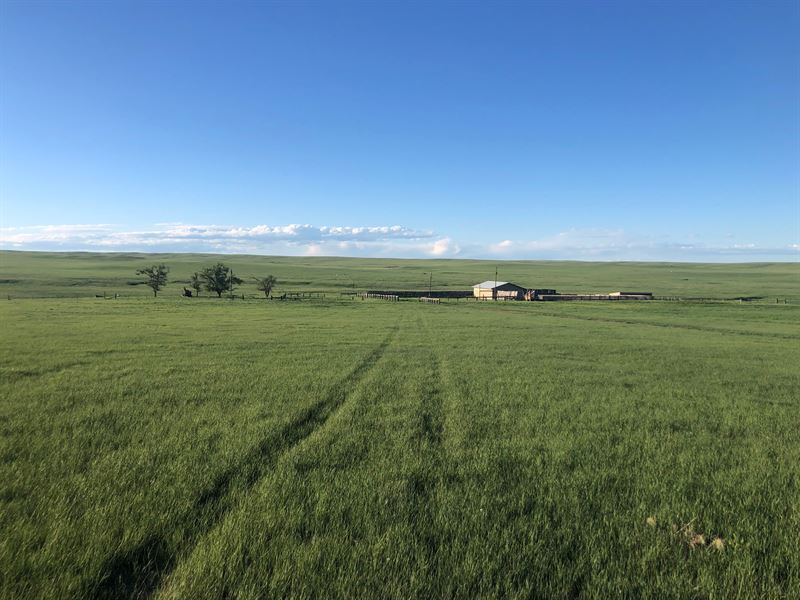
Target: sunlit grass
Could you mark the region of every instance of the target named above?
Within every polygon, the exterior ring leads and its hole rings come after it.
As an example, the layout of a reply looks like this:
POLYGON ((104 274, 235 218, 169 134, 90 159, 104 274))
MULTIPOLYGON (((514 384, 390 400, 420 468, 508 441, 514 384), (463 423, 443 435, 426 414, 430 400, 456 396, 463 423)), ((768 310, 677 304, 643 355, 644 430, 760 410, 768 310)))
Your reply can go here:
POLYGON ((121 596, 196 597, 565 597, 794 597, 800 594, 800 341, 798 309, 792 305, 540 304, 455 303, 436 305, 351 301, 292 303, 144 300, 18 300, 0 302, 4 338, 0 353, 0 595, 4 598, 121 596))

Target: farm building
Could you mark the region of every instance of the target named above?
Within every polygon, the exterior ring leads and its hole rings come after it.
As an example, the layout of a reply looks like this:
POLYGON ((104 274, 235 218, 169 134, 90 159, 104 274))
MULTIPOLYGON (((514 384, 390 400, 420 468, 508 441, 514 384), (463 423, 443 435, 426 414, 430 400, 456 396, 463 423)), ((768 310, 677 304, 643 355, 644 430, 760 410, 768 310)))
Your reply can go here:
POLYGON ((493 281, 486 281, 473 286, 473 296, 478 299, 486 299, 515 300, 522 299, 527 289, 509 282, 493 281))

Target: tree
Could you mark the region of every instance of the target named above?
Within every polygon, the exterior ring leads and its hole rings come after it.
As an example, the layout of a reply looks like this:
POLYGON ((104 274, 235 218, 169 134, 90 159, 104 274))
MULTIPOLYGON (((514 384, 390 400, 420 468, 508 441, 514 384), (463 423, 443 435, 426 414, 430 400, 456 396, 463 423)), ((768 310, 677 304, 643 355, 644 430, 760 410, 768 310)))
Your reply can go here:
POLYGON ((155 297, 156 297, 159 290, 167 284, 167 276, 169 269, 163 264, 157 264, 137 270, 137 275, 142 275, 146 277, 145 284, 152 289, 155 297))
POLYGON ((235 287, 243 282, 240 278, 234 276, 232 270, 221 263, 217 263, 216 265, 203 269, 199 275, 208 291, 217 293, 219 298, 226 291, 233 291, 235 287))
POLYGON ((194 289, 198 297, 199 297, 201 289, 203 288, 204 282, 203 278, 202 278, 200 273, 195 272, 192 275, 189 282, 190 283, 190 287, 194 289))
POLYGON ((272 275, 268 275, 267 277, 262 278, 254 277, 257 285, 257 289, 265 293, 265 297, 269 297, 270 293, 273 288, 277 283, 277 279, 272 275))

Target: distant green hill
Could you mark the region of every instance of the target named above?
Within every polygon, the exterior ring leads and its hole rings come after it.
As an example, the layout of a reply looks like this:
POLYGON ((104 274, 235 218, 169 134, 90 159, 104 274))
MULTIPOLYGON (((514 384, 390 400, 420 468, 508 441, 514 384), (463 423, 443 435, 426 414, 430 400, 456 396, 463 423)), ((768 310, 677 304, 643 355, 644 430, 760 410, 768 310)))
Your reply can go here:
POLYGON ((252 277, 274 274, 280 282, 275 292, 312 290, 427 289, 431 270, 433 289, 468 289, 475 283, 493 279, 498 267, 498 279, 527 287, 554 288, 561 292, 606 292, 619 290, 650 291, 660 296, 707 297, 713 298, 758 297, 774 302, 776 297, 800 300, 800 263, 755 263, 731 264, 546 261, 490 261, 447 259, 426 260, 318 257, 288 257, 241 255, 64 252, 59 253, 0 251, 0 295, 16 297, 86 297, 104 293, 146 297, 150 292, 135 273, 137 269, 161 261, 170 267, 170 283, 164 291, 164 295, 178 295, 192 272, 221 260, 247 281, 237 292, 258 296, 252 277))

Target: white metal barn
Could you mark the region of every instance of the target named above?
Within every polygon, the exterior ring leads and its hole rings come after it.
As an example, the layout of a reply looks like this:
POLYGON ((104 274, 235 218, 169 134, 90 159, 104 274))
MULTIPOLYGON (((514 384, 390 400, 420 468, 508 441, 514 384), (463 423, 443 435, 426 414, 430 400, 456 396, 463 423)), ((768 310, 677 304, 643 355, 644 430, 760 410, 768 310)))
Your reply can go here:
POLYGON ((473 296, 478 299, 511 300, 515 300, 522 299, 526 290, 525 288, 509 282, 495 281, 486 281, 473 286, 473 296))

